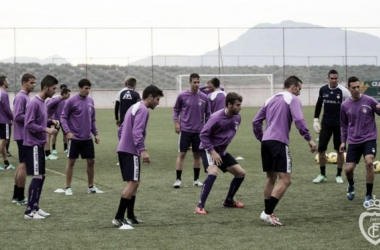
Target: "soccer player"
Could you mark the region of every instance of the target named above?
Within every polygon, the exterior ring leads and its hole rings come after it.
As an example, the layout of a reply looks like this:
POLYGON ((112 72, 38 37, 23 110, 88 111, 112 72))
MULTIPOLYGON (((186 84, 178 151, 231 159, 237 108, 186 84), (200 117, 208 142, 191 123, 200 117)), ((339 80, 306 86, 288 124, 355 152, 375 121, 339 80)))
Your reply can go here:
POLYGON ((358 78, 354 76, 348 79, 348 88, 352 96, 344 102, 341 107, 340 117, 341 127, 341 139, 340 152, 343 153, 346 148, 346 142, 348 142, 345 171, 348 182, 347 195, 348 200, 353 200, 355 196, 354 189, 354 169, 359 162, 362 154, 364 158, 366 170, 366 193, 365 200, 363 205, 368 208, 369 202, 372 198, 372 194, 374 178, 374 171, 373 164, 377 149, 377 130, 375 118, 375 114, 380 115, 380 104, 372 97, 360 93, 360 82, 358 78))
POLYGON ((294 121, 296 127, 311 148, 311 152, 315 152, 318 148, 313 141, 303 116, 301 102, 298 96, 302 87, 302 81, 296 76, 289 76, 284 83, 284 91, 277 94, 266 100, 264 104, 256 115, 253 121, 253 131, 256 137, 261 143, 261 152, 263 171, 267 173, 267 178, 264 190, 264 194, 265 210, 261 213, 260 218, 269 225, 280 226, 283 224, 275 217, 273 213, 277 204, 285 193, 291 182, 292 163, 288 146, 289 144, 289 134, 292 122, 294 121), (262 127, 264 119, 266 122, 266 127, 263 133, 262 127), (276 186, 275 185, 277 179, 279 180, 276 186))
POLYGON ((127 77, 125 81, 125 88, 124 88, 119 92, 118 92, 115 104, 115 114, 116 124, 119 128, 122 123, 123 123, 125 114, 130 107, 141 100, 139 93, 135 90, 137 82, 136 78, 132 77, 127 77), (119 119, 119 115, 120 113, 120 117, 119 119))
POLYGON ((10 139, 11 129, 12 124, 13 120, 13 116, 12 112, 10 108, 10 104, 8 95, 5 90, 8 88, 9 82, 7 76, 0 76, 0 151, 2 155, 4 162, 4 167, 0 166, 0 170, 4 170, 4 169, 8 170, 15 169, 13 165, 8 162, 6 146, 10 139))
POLYGON ((198 74, 194 73, 190 75, 190 89, 183 92, 178 95, 173 111, 173 116, 175 128, 175 132, 179 134, 179 153, 176 160, 176 180, 173 186, 175 188, 180 188, 182 184, 182 179, 181 179, 184 161, 190 145, 192 149, 194 161, 193 165, 194 173, 194 179, 193 186, 201 186, 204 184, 199 180, 200 168, 200 163, 199 146, 200 142, 199 135, 210 115, 211 111, 209 101, 206 95, 199 91, 200 77, 198 74))
MULTIPOLYGON (((64 106, 67 100, 70 96, 71 94, 71 90, 67 88, 68 87, 64 84, 63 83, 60 87, 61 91, 61 100, 59 103, 54 115, 54 119, 58 120, 60 123, 60 117, 64 106)), ((51 136, 52 138, 52 154, 57 156, 58 152, 56 149, 56 142, 58 133, 57 134, 51 136)), ((63 143, 64 153, 67 153, 67 139, 64 135, 63 137, 63 143)), ((59 132, 60 129, 58 127, 58 132, 59 132)))
POLYGON ((57 131, 54 127, 50 127, 51 124, 57 126, 59 125, 57 121, 52 120, 48 122, 47 111, 45 100, 53 96, 57 88, 58 80, 54 77, 50 75, 46 75, 41 82, 41 90, 37 96, 30 100, 29 104, 26 107, 25 119, 24 142, 23 141, 26 167, 28 176, 33 176, 29 186, 28 204, 24 216, 25 219, 44 219, 51 214, 42 210, 39 206, 39 202, 45 178, 45 161, 44 146, 46 142, 46 133, 51 134, 57 133, 57 131))
POLYGON ((211 107, 211 113, 214 113, 219 110, 225 108, 226 93, 222 90, 220 88, 220 82, 218 78, 212 78, 212 79, 208 81, 208 83, 207 87, 212 91, 208 96, 208 97, 210 100, 210 105, 211 103, 210 109, 211 107))
POLYGON ((227 94, 225 102, 225 109, 220 110, 212 114, 209 120, 205 125, 200 134, 200 149, 201 149, 200 153, 203 163, 203 165, 208 174, 208 175, 203 184, 199 202, 194 212, 200 215, 207 215, 207 213, 204 209, 205 203, 218 174, 218 167, 223 173, 230 172, 234 177, 232 181, 226 198, 222 205, 225 207, 239 208, 243 208, 244 204, 240 202, 234 201, 234 196, 238 190, 244 179, 245 175, 245 171, 230 154, 226 150, 228 146, 234 137, 241 121, 241 117, 239 113, 241 109, 242 97, 236 93, 232 92, 227 94))
POLYGON ((22 87, 16 96, 13 103, 14 111, 14 131, 13 138, 17 143, 18 149, 19 163, 15 172, 15 180, 14 191, 13 195, 12 202, 21 205, 27 205, 27 201, 24 195, 25 189, 25 185, 27 173, 26 168, 23 141, 24 143, 24 126, 26 110, 26 107, 29 102, 29 94, 33 91, 36 84, 36 79, 34 75, 28 74, 24 74, 21 79, 22 87))
POLYGON ((93 193, 98 194, 103 192, 94 185, 94 181, 95 151, 91 133, 94 135, 96 144, 100 143, 98 132, 96 125, 95 112, 95 108, 93 100, 89 95, 92 83, 87 79, 81 79, 78 83, 79 93, 67 100, 61 115, 62 128, 66 137, 69 141, 68 154, 68 160, 66 168, 66 186, 65 195, 74 195, 71 186, 73 172, 73 168, 77 158, 81 155, 82 159, 86 159, 87 161, 88 188, 86 193, 93 193))
POLYGON ((144 163, 150 163, 150 157, 147 152, 145 145, 146 130, 149 116, 149 112, 148 109, 154 109, 159 103, 160 98, 163 97, 163 92, 158 87, 151 85, 144 89, 143 94, 143 100, 133 105, 126 113, 123 125, 121 137, 117 149, 123 181, 127 182, 124 189, 123 189, 117 213, 115 217, 112 221, 113 225, 120 227, 124 224, 138 224, 142 222, 141 220, 137 219, 134 213, 134 208, 137 190, 140 180, 140 170, 141 166, 140 159, 141 157, 144 163), (124 216, 126 211, 128 220, 125 220, 124 216))
MULTIPOLYGON (((47 105, 48 118, 53 118, 57 120, 60 120, 60 115, 64 106, 66 100, 70 97, 70 93, 71 91, 64 87, 61 91, 60 95, 55 96, 52 98, 46 101, 47 105), (59 104, 63 103, 63 105, 59 104), (59 115, 56 114, 58 113, 59 115)), ((49 160, 56 160, 59 158, 56 156, 58 153, 55 148, 55 142, 53 147, 53 151, 50 151, 50 141, 51 137, 49 134, 48 137, 47 142, 45 146, 45 151, 46 159, 49 160)))
POLYGON ((344 154, 339 151, 340 142, 340 111, 341 105, 350 95, 349 91, 343 86, 338 83, 339 76, 337 70, 330 70, 328 73, 328 83, 320 88, 318 100, 316 104, 315 110, 313 127, 315 132, 319 134, 318 157, 319 157, 320 173, 313 181, 313 183, 319 183, 327 181, 326 174, 326 152, 331 136, 333 136, 334 149, 337 151, 337 173, 335 179, 337 183, 342 183, 344 182, 341 175, 344 159, 344 154), (320 126, 319 117, 323 106, 324 108, 323 118, 320 126))

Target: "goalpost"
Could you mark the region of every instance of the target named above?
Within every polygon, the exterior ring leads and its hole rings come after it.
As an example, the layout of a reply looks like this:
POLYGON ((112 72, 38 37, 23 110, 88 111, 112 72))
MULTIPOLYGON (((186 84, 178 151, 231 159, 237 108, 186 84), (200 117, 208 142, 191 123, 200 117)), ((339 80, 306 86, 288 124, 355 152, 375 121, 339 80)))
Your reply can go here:
MULTIPOLYGON (((215 77, 219 78, 221 86, 225 89, 226 92, 230 91, 234 91, 239 92, 238 90, 248 90, 252 91, 257 90, 257 93, 263 92, 267 98, 268 98, 274 94, 273 74, 199 74, 201 78, 201 86, 205 86, 208 80, 215 77)), ((178 93, 182 92, 183 90, 188 88, 190 74, 182 74, 176 76, 176 86, 178 93)))

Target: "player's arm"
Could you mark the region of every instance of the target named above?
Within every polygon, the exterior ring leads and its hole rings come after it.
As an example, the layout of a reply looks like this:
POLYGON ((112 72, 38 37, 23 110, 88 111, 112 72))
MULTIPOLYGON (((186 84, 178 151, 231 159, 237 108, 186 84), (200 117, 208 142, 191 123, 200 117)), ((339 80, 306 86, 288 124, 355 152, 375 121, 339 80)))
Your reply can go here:
POLYGON ((141 152, 146 151, 144 135, 147 121, 148 121, 148 114, 149 116, 148 110, 139 109, 136 113, 132 130, 132 135, 134 144, 137 149, 141 152))
POLYGON ((38 106, 33 103, 31 103, 28 108, 25 115, 25 129, 27 129, 30 133, 34 134, 45 131, 47 132, 50 130, 46 131, 48 128, 46 123, 45 126, 42 126, 36 123, 36 113, 37 115, 39 111, 38 106))
POLYGON ((210 117, 212 112, 211 111, 211 101, 208 97, 206 100, 205 111, 205 118, 204 123, 208 123, 206 122, 208 121, 210 117))
POLYGON ((68 120, 70 116, 72 107, 72 102, 69 98, 68 100, 65 104, 61 114, 61 125, 62 129, 65 134, 66 138, 69 140, 74 139, 74 135, 72 134, 68 125, 68 120))
POLYGON ((295 124, 296 128, 298 129, 300 133, 304 138, 305 140, 310 141, 311 141, 312 138, 310 133, 307 127, 307 125, 304 119, 302 111, 302 106, 300 100, 297 98, 293 98, 289 106, 291 115, 295 124))
POLYGON ((210 138, 213 132, 214 130, 215 132, 217 125, 218 127, 217 121, 216 119, 212 119, 208 121, 202 130, 199 137, 200 137, 200 139, 201 143, 206 150, 210 153, 213 160, 217 166, 219 166, 223 163, 221 158, 219 154, 215 151, 214 146, 215 145, 212 145, 210 138))
POLYGON ((322 109, 323 103, 322 87, 319 92, 319 96, 316 104, 313 123, 313 128, 315 132, 319 134, 321 127, 319 121, 319 117, 322 109))
POLYGON ((117 126, 120 126, 119 113, 120 102, 118 101, 116 101, 115 104, 114 111, 116 123, 117 126))
POLYGON ((266 110, 265 103, 260 109, 254 118, 252 122, 252 126, 253 132, 255 136, 260 142, 262 141, 263 133, 263 122, 265 119, 266 114, 266 110))
POLYGON ((344 152, 346 149, 347 134, 348 128, 348 118, 347 114, 343 105, 341 106, 340 117, 340 122, 341 140, 341 144, 339 150, 340 152, 344 152))
POLYGON ((9 120, 13 121, 13 114, 11 110, 10 105, 9 98, 7 94, 6 94, 3 96, 4 100, 4 109, 5 113, 7 116, 9 120))
POLYGON ((177 134, 180 133, 180 122, 179 118, 181 110, 182 104, 182 100, 181 96, 178 96, 174 107, 173 110, 173 117, 175 129, 175 131, 177 134))
POLYGON ((100 143, 100 138, 99 140, 98 132, 96 124, 96 118, 94 102, 92 100, 92 104, 91 106, 92 110, 91 117, 91 131, 92 133, 95 137, 95 143, 98 144, 100 143))
POLYGON ((25 115, 26 101, 25 99, 19 98, 20 99, 16 98, 14 102, 14 120, 17 122, 24 124, 25 119, 25 115))

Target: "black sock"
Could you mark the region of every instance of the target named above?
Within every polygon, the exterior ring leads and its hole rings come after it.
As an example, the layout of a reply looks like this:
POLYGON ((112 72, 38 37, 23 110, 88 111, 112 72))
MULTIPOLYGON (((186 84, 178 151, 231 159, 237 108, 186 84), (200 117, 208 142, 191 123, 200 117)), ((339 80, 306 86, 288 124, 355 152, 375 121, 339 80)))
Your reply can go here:
POLYGON ((14 191, 12 199, 16 199, 18 196, 18 186, 16 185, 14 185, 14 191))
POLYGON ((56 149, 56 145, 54 144, 52 144, 52 149, 55 150, 56 149))
POLYGON ((321 175, 326 176, 326 167, 324 166, 320 166, 320 169, 321 175))
POLYGON ((342 168, 337 168, 337 176, 341 176, 342 170, 342 168))
POLYGON ((127 211, 127 215, 128 219, 132 219, 135 218, 134 212, 134 208, 136 197, 137 196, 132 196, 132 197, 128 206, 127 211))
POLYGON ((50 155, 51 153, 51 151, 49 150, 45 150, 45 155, 46 157, 50 155))
POLYGON ((350 186, 354 186, 354 182, 353 178, 348 178, 348 182, 350 186))
POLYGON ((368 195, 372 196, 373 184, 374 183, 366 183, 366 197, 368 195))
POLYGON ((194 172, 194 181, 199 179, 200 172, 200 168, 193 168, 194 172))
POLYGON ((280 200, 272 196, 271 197, 269 200, 267 208, 265 209, 265 213, 269 215, 273 214, 273 212, 276 206, 279 201, 280 200))
POLYGON ((264 199, 265 209, 267 209, 269 202, 270 199, 264 199))
POLYGON ((25 199, 25 194, 24 196, 25 188, 26 187, 18 187, 18 200, 21 201, 25 199))
POLYGON ((178 178, 175 178, 181 180, 182 170, 176 170, 176 177, 178 178))
POLYGON ((87 187, 91 189, 92 187, 93 189, 93 185, 87 187))
POLYGON ((225 201, 226 203, 230 203, 234 201, 233 198, 234 196, 238 190, 241 184, 244 180, 244 177, 239 177, 241 178, 234 177, 232 181, 231 182, 229 190, 225 201))
POLYGON ((5 166, 9 166, 10 165, 8 160, 5 160, 4 163, 5 166))
POLYGON ((124 219, 125 212, 131 200, 130 199, 126 199, 122 197, 121 197, 117 213, 115 217, 115 219, 124 219))
POLYGON ((67 150, 67 143, 64 143, 64 150, 67 150))

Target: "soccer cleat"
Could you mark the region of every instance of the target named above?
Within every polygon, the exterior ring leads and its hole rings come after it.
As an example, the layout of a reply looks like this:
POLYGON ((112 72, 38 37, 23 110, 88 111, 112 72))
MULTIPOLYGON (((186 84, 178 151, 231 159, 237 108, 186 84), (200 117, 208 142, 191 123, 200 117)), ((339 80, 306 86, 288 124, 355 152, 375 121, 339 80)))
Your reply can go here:
POLYGON ((336 182, 336 183, 340 184, 344 183, 344 182, 341 176, 336 176, 336 180, 335 178, 336 182))
POLYGON ((355 196, 354 187, 355 186, 348 185, 347 190, 347 196, 348 200, 353 200, 355 196))
POLYGON ((173 187, 176 188, 181 188, 182 181, 179 179, 177 179, 174 184, 173 187))
POLYGON ((4 171, 4 168, 0 166, 0 171, 4 171))
POLYGON ((12 198, 12 201, 11 202, 15 204, 16 204, 20 201, 16 198, 12 198))
POLYGON ((52 154, 50 154, 50 155, 45 157, 45 160, 57 160, 58 158, 58 157, 52 154))
POLYGON ((193 186, 203 186, 203 183, 198 179, 193 182, 193 186))
POLYGON ((64 149, 64 153, 68 153, 68 152, 67 148, 65 151, 64 149))
POLYGON ((15 169, 15 165, 14 167, 11 163, 10 165, 4 165, 4 169, 7 170, 14 170, 15 169))
POLYGON ((240 202, 232 201, 234 202, 223 202, 223 207, 230 208, 243 208, 244 206, 244 204, 240 202))
POLYGON ((194 211, 195 214, 202 215, 207 215, 206 209, 205 211, 204 208, 196 207, 194 211))
POLYGON ((28 214, 24 214, 24 218, 27 219, 45 219, 45 217, 38 214, 37 212, 33 211, 28 214))
POLYGON ((113 225, 117 227, 122 227, 120 226, 126 225, 128 224, 126 220, 124 219, 113 219, 112 222, 113 225))
POLYGON ((104 192, 100 190, 95 186, 92 187, 87 189, 87 193, 100 194, 104 193, 104 192))
POLYGON ((370 195, 366 195, 365 200, 363 204, 364 208, 368 208, 372 205, 373 201, 372 202, 373 197, 370 195))
POLYGON ((69 196, 73 195, 73 193, 72 188, 68 187, 67 189, 66 187, 65 194, 65 195, 69 196))
POLYGON ((21 201, 17 201, 17 203, 15 204, 20 205, 28 205, 28 201, 25 199, 21 201))
POLYGON ((57 154, 58 156, 58 151, 56 150, 52 150, 52 154, 56 156, 57 154))
POLYGON ((9 152, 7 152, 7 157, 12 157, 12 154, 9 152))
POLYGON ((279 219, 274 216, 273 214, 271 215, 266 214, 265 211, 263 211, 260 216, 260 219, 267 223, 268 224, 274 226, 282 226, 282 223, 280 223, 279 219))
POLYGON ((327 180, 328 179, 324 176, 320 174, 313 180, 313 183, 318 184, 316 183, 326 182, 327 180))
POLYGON ((127 220, 127 224, 131 225, 135 224, 139 224, 143 222, 142 220, 138 219, 135 217, 136 218, 128 219, 127 220))
POLYGON ((37 212, 38 215, 45 217, 52 215, 51 214, 44 211, 40 208, 39 209, 37 212))

